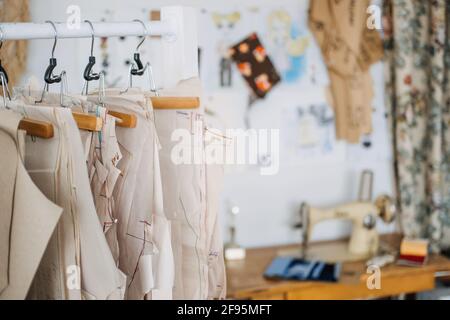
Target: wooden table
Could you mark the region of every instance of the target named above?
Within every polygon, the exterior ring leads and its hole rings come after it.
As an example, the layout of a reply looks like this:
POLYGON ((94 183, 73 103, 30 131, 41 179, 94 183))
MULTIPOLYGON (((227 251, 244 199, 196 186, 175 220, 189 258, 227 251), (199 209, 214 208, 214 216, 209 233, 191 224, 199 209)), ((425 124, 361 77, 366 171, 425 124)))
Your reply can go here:
MULTIPOLYGON (((298 246, 292 246, 265 248, 247 250, 247 258, 242 261, 227 262, 227 289, 229 299, 275 300, 297 300, 308 299, 313 300, 322 299, 326 300, 355 299, 365 299, 386 297, 431 290, 435 288, 435 272, 445 272, 450 271, 450 260, 442 256, 436 255, 430 256, 427 264, 423 267, 416 268, 393 265, 387 266, 381 269, 381 289, 371 290, 367 288, 367 278, 372 274, 368 274, 364 261, 358 262, 347 262, 343 264, 340 281, 335 283, 283 281, 267 280, 263 278, 263 272, 280 251, 298 246)), ((401 239, 399 235, 387 235, 381 237, 381 241, 398 248, 401 239)))

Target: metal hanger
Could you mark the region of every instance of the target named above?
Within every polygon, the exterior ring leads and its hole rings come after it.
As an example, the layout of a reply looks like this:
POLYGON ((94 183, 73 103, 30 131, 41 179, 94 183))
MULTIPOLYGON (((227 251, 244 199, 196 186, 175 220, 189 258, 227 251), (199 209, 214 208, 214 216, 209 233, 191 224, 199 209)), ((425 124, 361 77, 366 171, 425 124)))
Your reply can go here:
POLYGON ((150 91, 154 93, 156 96, 160 96, 156 88, 156 83, 155 85, 153 74, 153 70, 149 61, 144 66, 140 58, 139 50, 146 38, 149 34, 148 30, 145 24, 142 20, 136 19, 135 18, 134 22, 139 22, 143 27, 144 31, 143 38, 136 47, 135 52, 133 58, 134 62, 130 64, 129 71, 129 80, 127 88, 120 93, 126 93, 132 86, 132 76, 142 76, 147 70, 148 79, 150 86, 150 91))
MULTIPOLYGON (((89 20, 85 20, 86 23, 88 23, 91 29, 91 44, 89 61, 84 71, 83 76, 85 80, 82 91, 82 94, 88 95, 89 91, 88 89, 90 81, 99 81, 98 98, 98 103, 102 106, 104 106, 104 97, 106 96, 105 89, 105 72, 93 73, 92 69, 96 62, 96 58, 93 54, 94 41, 95 35, 95 31, 93 25, 89 20)), ((119 112, 108 110, 108 114, 112 115, 120 120, 117 124, 117 126, 129 128, 136 128, 137 119, 135 115, 119 112)), ((92 125, 89 125, 90 131, 99 131, 98 128, 102 128, 97 124, 98 121, 103 119, 97 117, 97 122, 94 122, 92 118, 91 121, 92 125)), ((81 121, 81 114, 75 113, 74 117, 80 121, 81 121)), ((84 130, 89 126, 83 125, 84 130)))
MULTIPOLYGON (((78 112, 72 111, 72 115, 77 124, 77 125, 79 129, 88 131, 97 132, 101 131, 103 127, 103 119, 100 117, 82 112, 78 112)), ((61 92, 61 97, 63 97, 64 93, 62 89, 61 92)), ((65 77, 65 72, 63 71, 64 79, 65 77)))
MULTIPOLYGON (((54 129, 52 123, 27 118, 23 118, 19 123, 18 129, 25 130, 28 135, 36 137, 47 138, 52 138, 54 135, 54 129)), ((9 79, 6 71, 1 65, 1 60, 0 62, 0 80, 2 88, 3 98, 3 105, 5 109, 9 109, 7 104, 7 100, 11 101, 11 97, 8 85, 9 79)), ((0 49, 2 48, 4 35, 3 31, 0 26, 0 49)))
MULTIPOLYGON (((57 64, 57 60, 54 57, 54 52, 57 44, 58 36, 57 29, 55 25, 52 21, 45 21, 51 24, 55 32, 54 44, 53 44, 51 57, 49 66, 48 66, 44 77, 45 83, 40 100, 34 103, 42 103, 46 92, 48 92, 50 84, 57 83, 61 83, 60 88, 60 105, 64 108, 64 97, 67 93, 68 89, 66 72, 62 71, 60 75, 54 75, 53 71, 57 64)), ((103 123, 102 119, 98 117, 78 112, 72 112, 73 117, 76 122, 79 129, 91 131, 99 131, 102 129, 103 123)))
POLYGON ((84 70, 83 76, 85 80, 85 82, 83 86, 83 91, 87 96, 88 92, 88 88, 89 82, 95 80, 99 80, 100 78, 100 74, 98 73, 93 73, 92 69, 96 62, 96 58, 93 54, 93 52, 95 33, 94 28, 92 24, 89 20, 84 20, 84 22, 88 23, 91 29, 91 45, 90 52, 89 61, 84 70))
POLYGON ((153 109, 197 109, 200 105, 200 101, 199 97, 161 97, 156 87, 154 79, 152 65, 148 61, 144 67, 143 65, 140 56, 139 50, 149 33, 145 23, 138 19, 132 20, 139 23, 143 26, 144 32, 144 36, 136 48, 134 55, 134 62, 130 65, 129 74, 129 80, 128 87, 121 93, 126 93, 132 86, 132 79, 133 75, 138 76, 142 76, 147 70, 148 79, 150 86, 150 90, 155 96, 151 98, 153 109))
MULTIPOLYGON (((130 65, 128 72, 128 83, 127 88, 120 92, 122 94, 127 93, 133 86, 133 76, 142 76, 147 70, 148 79, 150 86, 150 90, 155 96, 151 97, 152 104, 154 109, 195 109, 200 107, 200 101, 199 97, 161 97, 156 87, 154 79, 152 66, 149 61, 144 66, 140 58, 139 50, 148 35, 150 34, 144 22, 138 19, 132 21, 139 22, 143 27, 144 31, 142 39, 137 46, 133 57, 133 61, 130 65)), ((135 120, 130 120, 131 122, 122 121, 122 124, 127 123, 131 123, 135 127, 135 120)), ((112 115, 112 110, 108 112, 112 115)), ((122 126, 120 122, 118 125, 122 126)))
POLYGON ((104 105, 104 99, 106 95, 105 78, 105 72, 103 71, 102 70, 99 74, 99 86, 98 101, 103 107, 104 105))
POLYGON ((58 59, 54 58, 54 54, 58 38, 58 35, 56 25, 51 21, 46 21, 46 23, 50 23, 53 28, 55 32, 54 42, 53 45, 52 50, 51 57, 49 61, 49 65, 46 70, 44 77, 45 82, 48 84, 59 83, 61 80, 61 75, 54 75, 53 72, 55 68, 57 65, 57 60, 58 59))
POLYGON ((148 31, 146 26, 144 22, 138 19, 136 19, 132 21, 138 22, 142 24, 144 30, 144 34, 141 41, 140 41, 135 50, 134 56, 133 58, 137 68, 132 68, 131 70, 131 74, 134 75, 141 76, 143 75, 145 71, 147 66, 145 68, 140 58, 140 55, 139 50, 148 35, 148 31))
MULTIPOLYGON (((54 58, 54 54, 58 38, 58 34, 56 26, 52 21, 45 21, 46 23, 50 23, 53 28, 55 32, 54 41, 51 54, 51 58, 49 60, 49 64, 45 72, 44 77, 45 85, 44 83, 44 88, 42 92, 40 100, 34 102, 37 103, 42 103, 46 92, 48 92, 49 88, 49 85, 55 83, 60 83, 62 78, 62 75, 66 73, 64 71, 59 75, 54 75, 53 72, 55 68, 57 65, 57 60, 58 59, 54 58)), ((61 97, 61 102, 62 100, 62 95, 61 97)), ((62 87, 61 90, 62 92, 62 87)))
MULTIPOLYGON (((118 119, 119 120, 116 124, 117 126, 125 128, 135 128, 137 125, 137 119, 136 115, 128 113, 121 112, 110 110, 108 110, 108 114, 118 119)), ((106 96, 105 83, 105 74, 102 70, 102 72, 100 72, 100 77, 98 100, 99 104, 104 105, 104 97, 106 96)))
POLYGON ((68 94, 68 85, 66 71, 62 71, 59 77, 61 78, 60 83, 61 81, 60 88, 60 103, 61 107, 64 107, 64 96, 68 94))

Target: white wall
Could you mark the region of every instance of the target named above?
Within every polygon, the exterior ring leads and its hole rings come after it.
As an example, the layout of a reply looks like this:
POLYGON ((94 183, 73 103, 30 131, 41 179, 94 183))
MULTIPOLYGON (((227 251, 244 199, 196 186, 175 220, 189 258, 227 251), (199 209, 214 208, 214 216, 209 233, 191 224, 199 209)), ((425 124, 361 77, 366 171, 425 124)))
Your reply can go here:
MULTIPOLYGON (((228 200, 240 206, 241 212, 238 218, 238 242, 245 246, 258 246, 297 242, 301 235, 291 227, 297 215, 300 203, 305 201, 317 206, 326 206, 356 199, 360 171, 371 168, 375 174, 374 196, 383 193, 392 194, 392 184, 390 144, 386 122, 384 116, 382 65, 378 64, 372 70, 376 91, 374 121, 376 125, 373 140, 374 146, 367 151, 359 146, 344 146, 345 152, 344 158, 334 162, 302 164, 289 163, 283 160, 279 175, 264 178, 254 169, 226 174, 221 214, 225 231, 228 200)), ((31 15, 34 22, 42 22, 46 20, 65 21, 67 6, 74 4, 80 5, 83 20, 88 19, 96 21, 105 16, 105 10, 116 9, 112 17, 117 20, 131 20, 135 18, 147 18, 147 12, 142 8, 156 8, 161 5, 178 4, 200 6, 218 5, 207 0, 167 0, 147 1, 139 0, 115 1, 61 0, 30 0, 31 15)), ((89 39, 64 39, 59 41, 56 52, 59 63, 67 72, 72 90, 79 91, 82 84, 82 71, 86 63, 89 50, 89 39)), ((27 75, 36 75, 41 78, 48 62, 52 40, 35 40, 30 42, 30 50, 27 75)), ((314 239, 332 239, 347 235, 351 229, 349 223, 327 222, 315 229, 314 239)), ((277 128, 273 121, 279 115, 276 106, 265 105, 252 111, 252 122, 258 123, 259 127, 277 128)), ((220 5, 228 5, 233 9, 248 5, 273 5, 276 1, 232 0, 220 5)), ((117 50, 117 57, 123 58, 124 52, 131 56, 136 42, 127 42, 127 46, 122 46, 114 40, 110 42, 112 50, 117 50)), ((295 93, 286 94, 282 99, 307 100, 310 93, 309 89, 294 88, 295 93)), ((246 99, 245 90, 240 87, 228 94, 246 99)), ((307 0, 277 0, 276 5, 281 6, 285 3, 298 2, 302 3, 307 0)), ((212 96, 227 95, 227 90, 215 90, 207 93, 212 96)), ((148 45, 153 55, 159 58, 156 52, 157 40, 148 45)), ((384 226, 380 225, 380 231, 392 231, 394 226, 384 226)), ((208 41, 202 29, 200 42, 208 41)), ((243 116, 243 111, 236 106, 237 114, 243 116)))
MULTIPOLYGON (((237 219, 238 223, 238 243, 247 246, 259 246, 290 243, 299 241, 300 233, 291 228, 297 218, 300 204, 305 201, 315 206, 332 206, 347 201, 356 200, 358 192, 360 174, 363 169, 371 169, 375 175, 373 192, 374 196, 385 193, 392 194, 393 190, 390 155, 390 144, 386 122, 384 118, 383 89, 383 67, 381 63, 374 66, 372 71, 375 82, 376 97, 374 104, 376 110, 374 117, 378 126, 375 129, 373 140, 374 145, 369 151, 358 146, 346 146, 345 156, 341 160, 328 162, 299 164, 286 163, 281 166, 279 175, 271 177, 262 177, 256 169, 245 172, 228 173, 226 180, 222 214, 228 215, 227 202, 231 201, 240 207, 241 212, 237 219)), ((347 236, 351 230, 351 225, 347 222, 332 221, 323 223, 314 230, 313 240, 324 240, 340 238, 347 236)), ((266 110, 255 108, 252 112, 252 121, 266 124, 270 128, 273 121, 274 113, 266 114, 266 110)), ((385 226, 380 220, 379 226, 380 232, 391 232, 395 231, 395 225, 385 226)), ((296 94, 299 101, 308 99, 309 91, 301 91, 296 94)), ((265 106, 269 108, 275 106, 265 106)))

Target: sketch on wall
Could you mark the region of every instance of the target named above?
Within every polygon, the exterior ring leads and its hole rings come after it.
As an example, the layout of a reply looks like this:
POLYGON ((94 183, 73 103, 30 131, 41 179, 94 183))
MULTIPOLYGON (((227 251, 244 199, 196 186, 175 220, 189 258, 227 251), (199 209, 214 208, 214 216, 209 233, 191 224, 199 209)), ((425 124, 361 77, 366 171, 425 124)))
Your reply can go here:
POLYGON ((300 103, 294 106, 287 106, 282 109, 280 132, 281 139, 286 157, 288 163, 305 163, 318 160, 326 160, 334 161, 343 159, 342 146, 335 140, 334 125, 334 115, 330 106, 324 102, 319 102, 315 103, 300 103))
POLYGON ((235 67, 230 66, 227 53, 228 48, 242 39, 249 34, 256 32, 260 37, 262 44, 266 47, 268 56, 273 60, 275 66, 280 72, 284 84, 300 85, 304 86, 327 83, 328 79, 325 69, 320 67, 322 63, 320 52, 315 47, 315 42, 309 31, 307 24, 307 1, 294 1, 282 6, 275 4, 260 6, 234 6, 226 3, 209 5, 202 8, 199 14, 201 58, 202 69, 201 74, 205 88, 213 90, 223 88, 242 88, 246 85, 235 71, 235 67))
POLYGON ((282 141, 282 162, 296 164, 312 161, 339 161, 345 158, 344 147, 335 141, 334 128, 334 114, 332 108, 325 102, 324 89, 329 83, 327 72, 322 60, 320 51, 308 28, 307 19, 308 1, 293 1, 283 5, 273 4, 238 6, 231 4, 209 4, 204 6, 199 15, 200 33, 199 37, 201 50, 201 78, 210 100, 214 102, 214 108, 221 117, 229 118, 231 127, 242 126, 242 118, 247 125, 243 128, 279 128, 282 141), (245 104, 250 90, 234 64, 230 70, 226 60, 229 47, 243 39, 253 32, 257 32, 262 45, 282 78, 281 84, 263 99, 253 104, 250 109, 245 104), (305 101, 305 97, 311 96, 311 91, 320 92, 310 101, 305 101), (228 94, 236 97, 234 104, 229 104, 228 94))
POLYGON ((234 29, 242 17, 238 11, 234 11, 229 13, 212 12, 211 17, 214 23, 215 27, 219 33, 220 37, 217 41, 217 58, 219 61, 219 79, 221 87, 232 87, 232 66, 233 64, 231 59, 229 56, 228 51, 233 42, 232 35, 234 29))
POLYGON ((300 24, 292 18, 291 14, 284 9, 272 11, 267 17, 268 31, 268 46, 272 54, 272 57, 277 68, 282 74, 283 80, 289 83, 294 83, 302 78, 306 76, 307 68, 307 60, 306 51, 308 48, 310 40, 306 30, 301 30, 300 24))

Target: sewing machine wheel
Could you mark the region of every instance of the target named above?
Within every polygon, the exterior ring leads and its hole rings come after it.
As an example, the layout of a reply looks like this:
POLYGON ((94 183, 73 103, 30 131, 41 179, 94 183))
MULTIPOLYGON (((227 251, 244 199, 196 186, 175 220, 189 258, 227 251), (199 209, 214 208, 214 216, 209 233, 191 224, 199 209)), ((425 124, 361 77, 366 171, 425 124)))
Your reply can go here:
POLYGON ((377 221, 375 216, 373 214, 369 214, 365 216, 363 220, 363 225, 366 229, 371 230, 375 228, 376 224, 377 221))
POLYGON ((389 223, 393 222, 396 216, 397 212, 397 208, 395 204, 395 201, 391 197, 386 195, 382 195, 377 198, 375 202, 375 206, 379 209, 380 216, 383 220, 384 222, 389 223))

